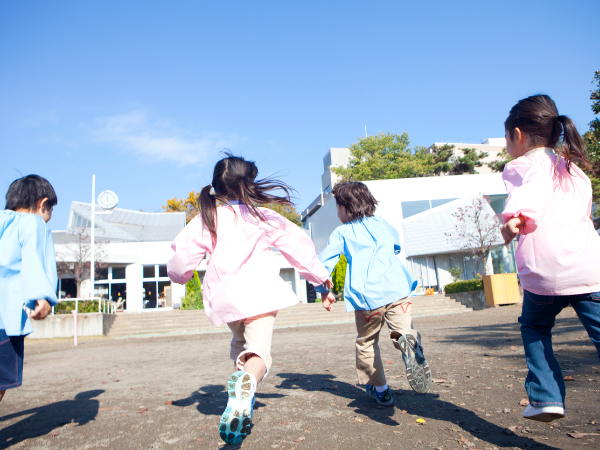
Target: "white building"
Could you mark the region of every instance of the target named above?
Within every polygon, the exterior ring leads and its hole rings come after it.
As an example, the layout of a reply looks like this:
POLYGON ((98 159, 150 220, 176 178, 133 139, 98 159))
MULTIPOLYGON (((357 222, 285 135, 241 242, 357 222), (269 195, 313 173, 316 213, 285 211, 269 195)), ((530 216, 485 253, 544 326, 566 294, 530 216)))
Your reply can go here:
MULTIPOLYGON (((505 188, 500 173, 427 177, 370 181, 365 182, 379 203, 376 214, 382 216, 400 232, 402 248, 400 257, 411 269, 419 281, 419 292, 430 286, 439 291, 452 280, 449 270, 452 266, 463 269, 463 279, 472 279, 474 274, 483 272, 482 267, 469 255, 462 251, 458 244, 447 238, 446 233, 454 232, 456 220, 451 214, 459 207, 469 202, 480 193, 490 197, 491 210, 498 214, 502 211, 506 197, 505 188)), ((323 190, 317 198, 301 215, 301 220, 309 231, 318 253, 324 248, 332 231, 341 224, 338 218, 334 199, 323 190)), ((499 248, 494 249, 488 269, 493 267, 494 273, 515 271, 512 249, 501 246, 498 241, 499 248)), ((326 162, 335 161, 344 166, 343 158, 349 159, 349 152, 331 148, 325 158, 323 181, 333 179, 326 162)))
MULTIPOLYGON (((132 312, 170 310, 179 306, 185 293, 185 286, 171 282, 167 275, 166 264, 173 254, 171 242, 186 225, 185 213, 149 213, 117 208, 108 211, 96 206, 95 229, 95 239, 103 266, 95 277, 94 296, 118 301, 120 297, 125 300, 125 311, 132 312), (165 297, 164 304, 158 300, 162 293, 165 297)), ((79 229, 89 235, 91 223, 91 203, 72 202, 66 231, 53 231, 57 262, 72 263, 77 261, 79 250, 78 237, 75 232, 79 229)), ((300 301, 306 302, 306 285, 304 281, 279 252, 274 251, 281 269, 280 275, 296 293, 300 301)), ((76 283, 72 276, 63 272, 59 277, 59 298, 76 297, 76 283)), ((88 298, 91 294, 90 279, 82 283, 80 296, 88 298)), ((207 259, 204 259, 198 269, 201 280, 206 270, 207 259)), ((89 236, 84 242, 84 247, 89 249, 89 236)))

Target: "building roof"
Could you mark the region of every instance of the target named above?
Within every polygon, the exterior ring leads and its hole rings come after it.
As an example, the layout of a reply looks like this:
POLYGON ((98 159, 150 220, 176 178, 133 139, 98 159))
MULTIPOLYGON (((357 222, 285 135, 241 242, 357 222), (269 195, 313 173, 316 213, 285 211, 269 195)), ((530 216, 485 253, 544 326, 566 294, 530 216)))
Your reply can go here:
MULTIPOLYGON (((114 242, 127 241, 147 242, 152 241, 172 241, 185 226, 187 220, 184 212, 163 213, 150 213, 117 208, 110 210, 105 210, 96 205, 95 224, 95 239, 99 241, 110 241, 114 242)), ((76 228, 89 228, 91 224, 91 204, 79 202, 72 202, 67 231, 76 228)), ((64 239, 65 243, 70 241, 69 236, 61 236, 60 232, 53 234, 57 243, 64 239)))
MULTIPOLYGON (((449 238, 447 234, 456 235, 456 225, 460 222, 453 214, 460 208, 472 205, 474 197, 464 197, 415 215, 403 220, 403 229, 405 250, 408 257, 426 255, 456 252, 464 250, 456 239, 449 238)), ((494 211, 487 201, 484 207, 489 215, 495 215, 494 211)), ((494 244, 500 245, 504 242, 500 237, 494 244)))

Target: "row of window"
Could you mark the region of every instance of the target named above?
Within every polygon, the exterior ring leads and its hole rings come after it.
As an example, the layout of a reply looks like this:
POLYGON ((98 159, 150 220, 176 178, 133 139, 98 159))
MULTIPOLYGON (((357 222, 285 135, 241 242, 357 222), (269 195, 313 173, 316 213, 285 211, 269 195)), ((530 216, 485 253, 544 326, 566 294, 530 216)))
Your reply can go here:
MULTIPOLYGON (((100 281, 103 280, 124 280, 126 277, 126 270, 124 266, 114 266, 116 267, 100 268, 96 275, 96 280, 100 281)), ((143 278, 147 279, 162 278, 168 278, 167 269, 167 265, 145 265, 143 268, 143 278)))
MULTIPOLYGON (((415 201, 407 201, 401 202, 403 219, 404 219, 448 203, 458 199, 456 198, 450 198, 446 199, 421 200, 415 201)), ((492 208, 497 214, 501 213, 504 207, 504 203, 507 196, 502 194, 503 195, 492 195, 488 196, 492 208)))

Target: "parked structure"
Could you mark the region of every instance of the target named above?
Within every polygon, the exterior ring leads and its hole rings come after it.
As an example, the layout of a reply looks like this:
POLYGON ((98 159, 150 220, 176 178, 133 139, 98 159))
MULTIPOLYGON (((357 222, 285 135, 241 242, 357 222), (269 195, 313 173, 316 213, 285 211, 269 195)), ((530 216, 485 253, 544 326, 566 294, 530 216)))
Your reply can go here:
MULTIPOLYGON (((500 172, 470 175, 443 176, 382 180, 365 182, 379 203, 376 213, 384 218, 400 232, 402 247, 400 257, 408 266, 419 281, 418 293, 424 293, 425 289, 431 287, 437 291, 453 281, 449 271, 453 266, 462 269, 462 279, 470 279, 483 272, 483 267, 470 255, 463 250, 459 242, 449 239, 446 234, 455 231, 456 218, 452 215, 459 207, 466 204, 481 192, 489 197, 491 209, 497 214, 502 211, 506 198, 505 189, 500 172)), ((338 220, 335 203, 327 187, 337 179, 330 171, 330 165, 345 166, 351 157, 348 149, 331 148, 324 158, 324 170, 321 193, 301 215, 302 222, 309 232, 318 253, 324 248, 332 231, 342 223, 338 220)), ((516 271, 512 247, 507 248, 499 241, 488 262, 488 272, 502 273, 516 271)))

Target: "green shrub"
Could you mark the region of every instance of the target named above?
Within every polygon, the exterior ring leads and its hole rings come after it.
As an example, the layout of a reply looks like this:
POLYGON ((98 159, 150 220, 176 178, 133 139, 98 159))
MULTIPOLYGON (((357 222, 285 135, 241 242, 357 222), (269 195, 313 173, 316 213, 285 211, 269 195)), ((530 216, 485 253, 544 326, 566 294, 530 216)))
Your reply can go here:
POLYGON ((344 301, 343 296, 347 266, 347 261, 344 255, 341 255, 340 258, 331 275, 332 280, 334 284, 332 291, 336 296, 338 301, 344 301))
MULTIPOLYGON (((98 301, 84 300, 78 302, 78 313, 95 313, 99 312, 99 308, 98 301)), ((76 301, 66 301, 64 302, 60 302, 54 307, 55 314, 68 314, 75 309, 76 301)))
POLYGON ((446 294, 452 294, 456 293, 483 290, 484 288, 482 279, 472 279, 474 280, 461 281, 449 284, 445 286, 445 290, 446 294))
POLYGON ((201 283, 197 271, 194 271, 194 275, 190 281, 186 285, 186 293, 181 302, 181 309, 186 310, 199 309, 203 309, 203 298, 202 294, 201 283))

